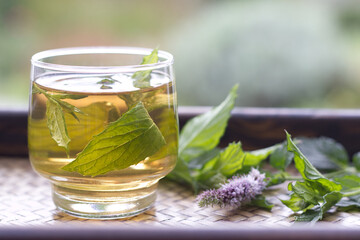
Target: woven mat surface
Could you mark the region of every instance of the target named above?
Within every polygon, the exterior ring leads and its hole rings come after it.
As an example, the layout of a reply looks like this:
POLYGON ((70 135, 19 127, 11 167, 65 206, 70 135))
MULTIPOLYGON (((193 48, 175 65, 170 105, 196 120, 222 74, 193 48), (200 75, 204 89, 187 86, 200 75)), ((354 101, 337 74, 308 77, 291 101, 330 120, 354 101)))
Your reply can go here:
MULTIPOLYGON (((68 223, 105 224, 134 225, 132 224, 144 223, 156 226, 187 227, 197 227, 227 225, 240 224, 240 223, 271 227, 271 226, 284 227, 292 225, 294 219, 291 211, 282 205, 276 197, 271 197, 269 200, 276 205, 271 212, 252 207, 248 207, 244 209, 231 210, 216 208, 199 208, 195 203, 195 199, 191 192, 185 188, 177 184, 170 182, 161 182, 159 186, 157 199, 154 207, 144 213, 134 217, 117 220, 95 220, 81 219, 70 216, 57 210, 52 202, 51 195, 50 185, 46 180, 39 176, 32 170, 28 160, 11 158, 5 159, 0 158, 0 226, 42 226, 68 223)), ((360 227, 360 212, 336 212, 326 216, 325 221, 330 224, 334 224, 352 228, 360 227)), ((280 198, 286 199, 285 193, 283 189, 275 189, 271 191, 280 198)))

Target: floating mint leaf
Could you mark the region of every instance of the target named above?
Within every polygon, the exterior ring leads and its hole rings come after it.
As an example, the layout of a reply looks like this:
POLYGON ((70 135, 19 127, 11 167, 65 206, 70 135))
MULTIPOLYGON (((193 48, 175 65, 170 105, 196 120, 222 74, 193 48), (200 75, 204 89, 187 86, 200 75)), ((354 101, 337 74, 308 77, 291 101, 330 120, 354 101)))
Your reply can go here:
POLYGON ((113 89, 111 88, 113 87, 109 86, 103 84, 100 88, 101 89, 113 89))
MULTIPOLYGON (((135 81, 134 81, 133 85, 138 88, 143 88, 150 87, 150 83, 151 75, 152 70, 145 70, 143 71, 138 71, 133 74, 132 77, 135 81)), ((143 57, 143 59, 141 65, 149 64, 153 64, 158 62, 158 48, 155 48, 151 53, 150 55, 143 57)))
POLYGON ((50 95, 55 99, 70 99, 75 100, 82 99, 88 97, 87 95, 81 95, 65 94, 58 94, 54 95, 50 95))
POLYGON ((111 84, 115 83, 115 81, 110 79, 103 79, 99 81, 98 80, 97 84, 111 84))
POLYGON ((70 139, 68 135, 66 126, 63 112, 61 107, 59 103, 50 99, 49 99, 46 104, 47 125, 49 129, 50 133, 52 137, 58 145, 65 148, 67 155, 69 155, 69 150, 68 145, 70 141, 70 139))
POLYGON ((70 94, 50 94, 46 91, 40 88, 34 83, 32 86, 32 94, 42 94, 48 99, 47 104, 47 109, 46 111, 48 127, 51 135, 58 145, 65 148, 68 156, 69 154, 68 143, 71 141, 67 133, 67 130, 63 112, 62 109, 71 115, 79 122, 79 119, 75 113, 85 114, 81 110, 74 106, 60 99, 81 99, 87 97, 86 95, 82 96, 78 96, 70 94), (56 128, 57 125, 60 126, 60 130, 56 128), (53 119, 53 117, 59 117, 59 119, 53 119))
POLYGON ((142 103, 140 102, 116 121, 112 123, 102 132, 94 137, 88 144, 83 151, 79 153, 76 159, 62 168, 64 170, 73 172, 77 172, 83 175, 95 176, 104 174, 110 171, 124 169, 130 166, 138 163, 148 157, 154 154, 165 144, 165 140, 160 131, 149 115, 142 103))

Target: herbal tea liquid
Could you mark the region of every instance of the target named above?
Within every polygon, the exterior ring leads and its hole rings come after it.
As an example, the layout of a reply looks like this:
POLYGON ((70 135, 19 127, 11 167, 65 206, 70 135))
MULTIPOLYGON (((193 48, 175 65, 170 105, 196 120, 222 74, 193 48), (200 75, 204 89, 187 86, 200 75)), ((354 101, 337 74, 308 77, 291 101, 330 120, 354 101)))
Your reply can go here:
MULTIPOLYGON (((71 205, 71 209, 62 209, 73 213, 80 210, 74 209, 77 201, 82 201, 98 203, 103 202, 117 202, 116 208, 121 208, 119 202, 127 202, 133 198, 137 205, 148 204, 137 200, 144 198, 148 201, 153 201, 155 197, 154 193, 158 180, 170 172, 176 163, 178 138, 178 126, 174 88, 171 81, 166 76, 152 73, 149 86, 140 89, 133 86, 133 80, 130 75, 119 74, 112 76, 83 76, 66 74, 53 76, 49 75, 36 79, 33 84, 33 89, 37 88, 42 91, 33 91, 28 124, 28 132, 29 152, 31 163, 38 173, 52 181, 53 185, 54 199, 59 207, 71 205), (140 162, 125 169, 112 171, 95 177, 85 176, 75 172, 68 172, 60 168, 73 161, 76 157, 95 136, 103 131, 110 123, 115 121, 139 102, 142 102, 150 116, 159 129, 165 140, 166 144, 155 154, 147 157, 140 162), (47 101, 51 101, 47 96, 68 96, 59 100, 78 108, 80 112, 63 111, 63 115, 70 141, 68 145, 68 155, 65 148, 58 145, 50 133, 48 123, 47 101)), ((138 145, 138 150, 142 151, 142 146, 138 145)), ((105 207, 112 207, 108 203, 105 207)))

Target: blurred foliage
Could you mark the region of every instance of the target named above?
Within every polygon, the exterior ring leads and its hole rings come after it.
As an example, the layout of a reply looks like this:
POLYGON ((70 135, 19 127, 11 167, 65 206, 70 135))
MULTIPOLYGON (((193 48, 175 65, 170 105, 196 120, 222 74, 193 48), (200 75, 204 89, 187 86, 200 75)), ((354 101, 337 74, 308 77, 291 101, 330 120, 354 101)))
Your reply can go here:
POLYGON ((175 71, 177 78, 180 105, 217 105, 235 82, 240 84, 238 106, 285 107, 359 107, 360 97, 360 7, 357 0, 312 1, 308 0, 255 0, 249 1, 191 0, 179 1, 157 0, 148 1, 144 0, 87 0, 55 0, 51 1, 35 0, 0 0, 0 107, 26 107, 28 96, 30 61, 31 55, 42 50, 62 47, 94 45, 123 45, 147 47, 151 48, 160 44, 161 49, 168 50, 175 55, 175 71))
MULTIPOLYGON (((334 106, 355 107, 360 104, 353 104, 345 98, 350 97, 347 92, 352 90, 355 84, 348 78, 347 59, 343 50, 344 41, 340 35, 337 22, 339 13, 336 8, 327 2, 313 1, 236 1, 238 2, 217 3, 204 10, 199 14, 190 19, 174 32, 173 37, 174 44, 173 51, 177 60, 177 70, 179 98, 186 100, 185 105, 194 102, 204 105, 215 105, 235 83, 240 83, 238 105, 245 106, 283 106, 330 107, 334 106)), ((359 99, 355 95, 351 94, 355 102, 359 99)))

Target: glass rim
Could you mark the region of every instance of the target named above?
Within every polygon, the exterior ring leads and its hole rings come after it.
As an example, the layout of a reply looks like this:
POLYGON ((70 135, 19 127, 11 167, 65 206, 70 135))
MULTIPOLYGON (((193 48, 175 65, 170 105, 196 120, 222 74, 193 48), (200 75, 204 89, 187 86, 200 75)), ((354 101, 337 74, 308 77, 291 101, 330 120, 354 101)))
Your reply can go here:
POLYGON ((153 50, 149 48, 134 47, 114 46, 88 46, 84 47, 78 47, 60 48, 47 50, 39 52, 33 55, 31 59, 32 66, 40 67, 51 70, 67 72, 88 73, 119 73, 152 70, 165 67, 172 65, 174 60, 173 55, 168 52, 161 50, 158 51, 158 56, 164 60, 157 63, 140 65, 141 64, 133 65, 105 66, 86 66, 72 65, 49 63, 42 60, 46 58, 62 56, 73 55, 100 54, 112 54, 135 55, 140 55, 145 56, 150 54, 153 50))

